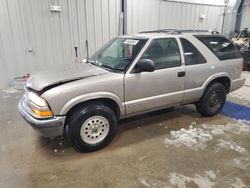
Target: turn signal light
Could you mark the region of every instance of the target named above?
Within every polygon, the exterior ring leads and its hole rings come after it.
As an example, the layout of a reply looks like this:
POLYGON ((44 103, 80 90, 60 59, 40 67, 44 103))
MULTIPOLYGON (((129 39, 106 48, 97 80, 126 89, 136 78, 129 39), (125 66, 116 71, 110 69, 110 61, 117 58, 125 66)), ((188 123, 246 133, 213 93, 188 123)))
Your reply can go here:
POLYGON ((44 117, 49 117, 53 116, 53 113, 50 111, 41 111, 34 109, 32 109, 33 112, 39 116, 44 117))

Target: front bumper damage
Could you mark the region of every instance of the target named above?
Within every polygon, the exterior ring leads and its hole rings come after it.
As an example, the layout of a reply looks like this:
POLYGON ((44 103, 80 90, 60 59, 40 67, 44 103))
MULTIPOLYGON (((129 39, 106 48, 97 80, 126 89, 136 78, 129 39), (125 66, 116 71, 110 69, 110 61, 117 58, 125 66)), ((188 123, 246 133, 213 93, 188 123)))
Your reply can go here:
POLYGON ((29 109, 28 105, 25 103, 24 96, 20 101, 18 106, 18 110, 20 114, 26 122, 27 122, 37 131, 43 136, 47 137, 51 137, 62 136, 64 133, 64 125, 66 117, 64 116, 55 116, 51 118, 45 119, 38 119, 34 117, 30 114, 28 109, 29 109))

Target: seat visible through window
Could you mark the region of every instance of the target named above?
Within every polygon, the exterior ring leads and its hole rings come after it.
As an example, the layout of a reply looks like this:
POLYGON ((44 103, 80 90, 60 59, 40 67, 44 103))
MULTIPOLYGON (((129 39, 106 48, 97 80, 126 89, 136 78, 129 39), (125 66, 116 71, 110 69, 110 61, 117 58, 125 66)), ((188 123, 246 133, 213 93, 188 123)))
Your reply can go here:
POLYGON ((145 52, 142 57, 142 59, 150 59, 154 61, 155 63, 156 69, 168 68, 172 67, 179 66, 181 65, 181 61, 179 49, 176 39, 172 38, 163 38, 161 39, 157 39, 153 40, 148 48, 145 52))

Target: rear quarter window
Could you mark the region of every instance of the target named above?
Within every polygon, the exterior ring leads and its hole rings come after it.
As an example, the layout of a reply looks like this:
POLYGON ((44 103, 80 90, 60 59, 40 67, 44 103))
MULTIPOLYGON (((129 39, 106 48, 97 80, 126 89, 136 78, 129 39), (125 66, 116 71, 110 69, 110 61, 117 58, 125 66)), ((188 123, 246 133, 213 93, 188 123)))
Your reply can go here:
POLYGON ((226 38, 221 36, 222 37, 214 36, 194 36, 198 39, 204 44, 216 55, 219 60, 224 60, 233 59, 242 58, 242 57, 238 48, 230 41, 226 38))
POLYGON ((184 51, 185 65, 193 65, 205 63, 207 62, 206 60, 200 52, 191 42, 186 39, 182 38, 180 38, 183 48, 184 51))

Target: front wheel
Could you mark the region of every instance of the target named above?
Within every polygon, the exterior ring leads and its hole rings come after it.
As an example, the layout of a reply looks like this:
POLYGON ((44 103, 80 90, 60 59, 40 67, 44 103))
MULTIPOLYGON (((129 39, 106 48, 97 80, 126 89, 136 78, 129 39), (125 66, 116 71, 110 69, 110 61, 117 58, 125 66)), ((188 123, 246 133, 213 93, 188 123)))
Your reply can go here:
POLYGON ((217 115, 222 109, 224 105, 226 98, 226 89, 224 85, 220 83, 215 83, 211 85, 210 85, 205 91, 201 99, 195 104, 196 106, 197 111, 206 117, 217 115))
POLYGON ((101 103, 92 103, 77 109, 71 113, 69 118, 68 125, 68 129, 67 133, 69 138, 76 150, 83 152, 88 152, 97 150, 102 148, 109 144, 113 139, 117 131, 117 119, 116 115, 113 110, 101 103))

